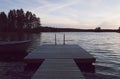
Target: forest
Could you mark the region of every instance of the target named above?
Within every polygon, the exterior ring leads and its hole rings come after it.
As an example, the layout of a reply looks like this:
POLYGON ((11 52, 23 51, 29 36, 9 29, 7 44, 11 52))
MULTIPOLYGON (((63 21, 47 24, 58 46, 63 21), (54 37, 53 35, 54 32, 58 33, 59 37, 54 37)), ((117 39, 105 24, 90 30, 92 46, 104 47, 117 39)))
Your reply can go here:
POLYGON ((7 15, 5 12, 0 12, 0 32, 32 32, 36 30, 36 29, 41 27, 40 18, 36 17, 36 15, 35 14, 31 14, 33 13, 29 11, 24 12, 23 9, 16 9, 18 10, 12 9, 14 10, 10 10, 7 15))
POLYGON ((58 28, 46 26, 42 26, 41 23, 40 18, 38 17, 36 17, 36 15, 29 11, 24 12, 24 10, 22 9, 16 9, 18 10, 12 9, 14 10, 10 10, 7 15, 5 12, 0 12, 0 32, 20 32, 18 33, 25 32, 33 33, 46 32, 120 32, 120 27, 117 29, 101 29, 101 27, 97 27, 94 29, 82 29, 66 28, 58 28))

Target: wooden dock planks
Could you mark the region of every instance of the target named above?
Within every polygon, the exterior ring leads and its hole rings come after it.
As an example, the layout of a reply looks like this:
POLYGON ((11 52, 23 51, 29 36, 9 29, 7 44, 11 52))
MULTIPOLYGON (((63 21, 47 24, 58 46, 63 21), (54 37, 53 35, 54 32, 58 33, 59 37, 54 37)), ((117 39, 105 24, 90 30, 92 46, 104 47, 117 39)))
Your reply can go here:
POLYGON ((44 59, 44 62, 42 64, 35 73, 32 78, 33 79, 84 79, 84 78, 80 70, 76 64, 75 62, 77 62, 77 64, 83 64, 90 63, 90 65, 94 62, 95 62, 96 59, 90 54, 82 48, 80 46, 76 45, 44 45, 37 47, 37 48, 27 55, 24 59, 25 62, 28 63, 41 63, 44 59))
POLYGON ((88 62, 86 61, 91 62, 95 62, 95 58, 90 54, 82 48, 80 46, 76 45, 42 45, 44 46, 40 46, 34 50, 27 56, 23 59, 27 62, 31 61, 29 62, 38 62, 42 60, 40 59, 79 59, 81 63, 82 62, 88 62))
POLYGON ((46 59, 40 67, 36 72, 35 75, 31 78, 34 79, 84 79, 84 78, 81 72, 77 66, 76 65, 76 64, 73 59, 46 59))

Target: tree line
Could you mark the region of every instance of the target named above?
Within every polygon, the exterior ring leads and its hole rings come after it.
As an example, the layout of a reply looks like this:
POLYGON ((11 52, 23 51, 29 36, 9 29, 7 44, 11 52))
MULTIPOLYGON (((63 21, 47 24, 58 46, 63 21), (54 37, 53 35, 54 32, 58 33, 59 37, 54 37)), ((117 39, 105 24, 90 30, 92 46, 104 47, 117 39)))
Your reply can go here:
POLYGON ((5 12, 0 12, 0 32, 30 32, 36 29, 41 27, 40 18, 36 17, 36 15, 35 14, 31 14, 33 13, 29 11, 24 12, 23 9, 16 9, 18 10, 12 9, 14 10, 10 10, 7 15, 5 12))

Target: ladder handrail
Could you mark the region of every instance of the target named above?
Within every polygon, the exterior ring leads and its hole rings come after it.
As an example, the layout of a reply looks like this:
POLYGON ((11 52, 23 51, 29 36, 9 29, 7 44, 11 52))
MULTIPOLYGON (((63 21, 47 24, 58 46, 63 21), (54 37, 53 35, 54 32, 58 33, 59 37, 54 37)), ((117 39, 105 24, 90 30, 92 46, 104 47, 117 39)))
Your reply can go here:
POLYGON ((56 37, 56 33, 55 36, 55 45, 57 45, 56 39, 58 39, 56 37))
POLYGON ((65 33, 63 36, 63 45, 65 45, 65 33))
MULTIPOLYGON (((65 42, 65 34, 63 34, 63 45, 67 44, 65 42)), ((57 37, 55 33, 55 45, 57 45, 57 37)))

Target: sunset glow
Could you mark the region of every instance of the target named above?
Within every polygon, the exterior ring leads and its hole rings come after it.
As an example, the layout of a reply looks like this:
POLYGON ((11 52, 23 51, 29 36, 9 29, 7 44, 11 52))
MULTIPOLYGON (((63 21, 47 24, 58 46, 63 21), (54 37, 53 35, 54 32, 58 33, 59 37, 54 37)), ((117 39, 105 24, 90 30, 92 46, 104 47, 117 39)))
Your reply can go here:
POLYGON ((41 22, 43 26, 59 27, 74 28, 93 28, 97 27, 113 29, 117 29, 120 25, 120 0, 0 0, 0 11, 4 11, 7 12, 11 9, 18 9, 22 8, 26 11, 28 10, 34 13, 39 17, 41 18, 41 22))

